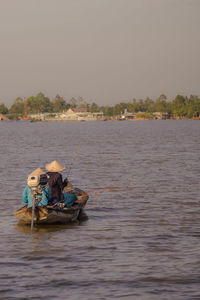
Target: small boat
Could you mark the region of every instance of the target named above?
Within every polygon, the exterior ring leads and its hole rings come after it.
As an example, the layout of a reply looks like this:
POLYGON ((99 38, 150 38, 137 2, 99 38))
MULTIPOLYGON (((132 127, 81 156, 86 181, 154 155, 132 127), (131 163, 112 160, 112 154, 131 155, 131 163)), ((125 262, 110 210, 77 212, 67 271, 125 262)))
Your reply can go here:
MULTIPOLYGON (((89 198, 89 195, 81 189, 76 188, 71 192, 77 195, 78 199, 71 207, 63 207, 59 205, 49 206, 43 207, 39 206, 35 208, 34 217, 34 224, 53 224, 58 223, 65 224, 75 222, 79 217, 89 198)), ((16 218, 19 224, 27 224, 27 225, 31 224, 32 220, 32 207, 23 206, 23 207, 14 212, 13 214, 16 218)))

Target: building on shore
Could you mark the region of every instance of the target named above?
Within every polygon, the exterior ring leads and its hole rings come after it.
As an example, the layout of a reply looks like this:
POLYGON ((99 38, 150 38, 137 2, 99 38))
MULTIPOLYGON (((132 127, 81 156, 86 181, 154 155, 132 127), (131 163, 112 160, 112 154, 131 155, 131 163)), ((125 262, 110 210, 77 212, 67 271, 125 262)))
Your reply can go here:
POLYGON ((101 112, 88 112, 86 108, 74 108, 72 109, 70 108, 66 111, 61 112, 63 113, 45 113, 31 114, 27 116, 29 119, 37 121, 96 121, 117 120, 151 120, 164 120, 169 118, 169 116, 167 112, 164 113, 160 112, 153 112, 151 113, 147 112, 143 112, 131 113, 126 111, 128 110, 125 110, 123 114, 119 115, 111 116, 106 116, 101 112))
POLYGON ((87 112, 87 110, 83 109, 79 109, 75 108, 77 109, 69 109, 65 112, 56 114, 55 119, 59 120, 68 121, 93 121, 102 120, 103 118, 103 114, 102 112, 96 113, 87 112))
POLYGON ((125 112, 119 116, 118 117, 119 120, 143 120, 147 119, 152 120, 164 120, 168 118, 169 117, 167 112, 164 113, 160 112, 155 112, 151 113, 141 112, 133 113, 125 112))
POLYGON ((86 109, 79 108, 81 109, 75 108, 77 109, 69 109, 65 112, 59 113, 45 113, 33 114, 29 115, 30 118, 35 120, 46 121, 97 121, 99 120, 100 121, 105 119, 103 112, 93 113, 89 112, 88 113, 86 109))
POLYGON ((5 116, 2 114, 0 114, 0 121, 8 121, 9 119, 5 116))
POLYGON ((155 112, 153 113, 152 113, 155 120, 164 120, 168 119, 169 115, 167 112, 161 113, 163 112, 155 112))

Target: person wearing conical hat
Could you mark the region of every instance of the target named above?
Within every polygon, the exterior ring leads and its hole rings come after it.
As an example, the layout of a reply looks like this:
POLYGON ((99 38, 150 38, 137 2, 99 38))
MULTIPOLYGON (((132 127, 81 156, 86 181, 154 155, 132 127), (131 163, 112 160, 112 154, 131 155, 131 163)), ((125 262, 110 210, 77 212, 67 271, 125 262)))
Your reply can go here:
POLYGON ((63 182, 62 175, 58 172, 62 172, 67 167, 65 167, 58 162, 58 161, 55 160, 53 161, 45 166, 45 167, 48 172, 47 171, 48 180, 50 191, 51 198, 50 201, 50 205, 52 205, 59 201, 64 199, 63 192, 62 192, 68 181, 66 178, 63 182))
MULTIPOLYGON (((45 172, 40 168, 38 168, 31 173, 30 173, 27 180, 27 184, 23 192, 23 201, 28 207, 32 207, 32 200, 31 189, 32 183, 35 187, 40 185, 40 177, 41 175, 45 175, 45 172)), ((47 184, 43 187, 42 192, 42 196, 39 202, 38 201, 38 206, 47 206, 50 198, 50 194, 49 185, 47 184)))
POLYGON ((57 203, 58 202, 64 203, 67 207, 71 206, 75 202, 77 198, 76 195, 68 193, 63 193, 63 189, 67 184, 69 179, 65 178, 63 182, 63 180, 62 175, 58 172, 61 172, 67 168, 61 164, 57 161, 55 160, 45 166, 46 170, 47 170, 48 182, 49 185, 51 198, 50 197, 49 205, 53 205, 57 203))

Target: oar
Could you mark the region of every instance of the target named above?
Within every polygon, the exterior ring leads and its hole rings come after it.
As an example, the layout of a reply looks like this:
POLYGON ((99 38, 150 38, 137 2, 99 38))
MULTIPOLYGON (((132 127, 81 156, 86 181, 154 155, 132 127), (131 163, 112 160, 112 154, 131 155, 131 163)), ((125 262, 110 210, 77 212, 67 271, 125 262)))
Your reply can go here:
POLYGON ((76 158, 78 153, 80 149, 80 144, 79 144, 76 151, 74 153, 72 161, 68 171, 67 178, 69 177, 71 170, 72 167, 76 158))
POLYGON ((35 205, 35 198, 33 195, 32 199, 33 197, 32 202, 32 214, 31 227, 31 233, 33 230, 34 223, 34 219, 35 205))

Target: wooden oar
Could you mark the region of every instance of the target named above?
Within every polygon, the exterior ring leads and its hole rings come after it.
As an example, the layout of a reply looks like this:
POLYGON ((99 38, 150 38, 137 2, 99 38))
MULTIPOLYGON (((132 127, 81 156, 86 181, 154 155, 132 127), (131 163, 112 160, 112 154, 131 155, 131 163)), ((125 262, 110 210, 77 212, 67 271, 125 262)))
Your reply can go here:
POLYGON ((32 214, 31 227, 31 233, 33 231, 34 221, 35 206, 35 198, 33 195, 32 199, 33 197, 32 202, 32 214))

